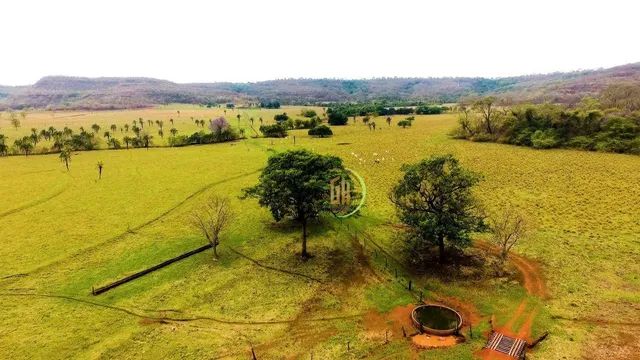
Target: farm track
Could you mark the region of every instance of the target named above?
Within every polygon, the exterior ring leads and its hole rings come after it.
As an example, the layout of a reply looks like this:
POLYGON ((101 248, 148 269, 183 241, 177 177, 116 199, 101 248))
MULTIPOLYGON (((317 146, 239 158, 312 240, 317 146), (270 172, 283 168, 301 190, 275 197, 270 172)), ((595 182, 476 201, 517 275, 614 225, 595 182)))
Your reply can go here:
POLYGON ((6 211, 0 214, 0 220, 8 216, 16 214, 28 209, 32 208, 45 203, 59 196, 66 191, 67 187, 67 186, 54 193, 48 196, 34 201, 26 204, 17 208, 6 211))
MULTIPOLYGON (((537 296, 543 299, 548 298, 548 291, 544 280, 538 266, 522 256, 512 253, 509 254, 509 259, 519 270, 523 277, 523 284, 528 293, 531 295, 537 296)), ((479 248, 493 253, 497 253, 498 249, 487 243, 478 241, 474 245, 479 248)))
MULTIPOLYGON (((188 317, 155 316, 143 314, 138 311, 127 308, 115 306, 65 295, 36 293, 0 293, 0 297, 21 297, 42 298, 66 300, 83 304, 90 306, 99 307, 127 314, 134 317, 162 322, 180 322, 203 321, 210 321, 227 325, 249 325, 256 326, 290 324, 299 320, 297 319, 274 320, 256 321, 239 321, 199 315, 188 317)), ((362 314, 347 315, 332 317, 304 319, 305 321, 314 322, 323 322, 348 319, 364 316, 362 314)), ((160 312, 162 311, 148 310, 146 311, 160 312)))
MULTIPOLYGON (((165 217, 195 197, 203 193, 213 187, 248 176, 250 176, 258 173, 263 169, 259 169, 254 171, 243 173, 226 179, 213 182, 202 187, 189 195, 175 205, 166 210, 157 216, 122 233, 99 243, 85 248, 77 252, 66 257, 45 265, 36 268, 30 271, 19 273, 24 276, 30 275, 56 266, 70 258, 76 257, 93 252, 103 246, 125 238, 129 235, 146 227, 151 225, 165 217)), ((4 280, 15 276, 11 274, 2 277, 4 280)))
POLYGON ((305 279, 317 282, 321 284, 325 284, 322 280, 305 274, 283 269, 278 268, 263 264, 257 260, 254 259, 246 255, 231 247, 228 247, 231 251, 243 258, 251 262, 255 265, 262 268, 294 276, 305 278, 305 279))

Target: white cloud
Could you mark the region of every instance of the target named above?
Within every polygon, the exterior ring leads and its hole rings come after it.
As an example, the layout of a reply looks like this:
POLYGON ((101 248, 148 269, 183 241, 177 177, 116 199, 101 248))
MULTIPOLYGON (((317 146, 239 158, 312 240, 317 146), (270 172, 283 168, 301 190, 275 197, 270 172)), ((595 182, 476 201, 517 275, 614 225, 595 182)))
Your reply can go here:
POLYGON ((640 60, 636 19, 640 5, 629 1, 468 1, 335 1, 236 0, 220 2, 184 0, 167 3, 156 1, 56 1, 14 0, 0 3, 0 84, 29 84, 46 75, 104 76, 146 76, 181 82, 252 81, 291 77, 313 77, 362 78, 392 76, 501 76, 615 66, 640 60))

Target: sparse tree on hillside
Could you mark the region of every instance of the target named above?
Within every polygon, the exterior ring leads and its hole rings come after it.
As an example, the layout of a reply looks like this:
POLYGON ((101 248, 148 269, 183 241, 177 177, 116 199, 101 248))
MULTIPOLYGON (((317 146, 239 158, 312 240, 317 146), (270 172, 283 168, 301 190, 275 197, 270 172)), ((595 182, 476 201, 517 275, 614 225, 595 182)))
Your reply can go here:
POLYGON ((9 113, 9 120, 11 124, 15 129, 16 131, 21 125, 21 123, 17 116, 15 112, 10 110, 9 113))
POLYGON ((105 131, 103 135, 103 137, 107 139, 107 141, 109 141, 111 137, 111 133, 109 131, 105 131))
POLYGON ((174 119, 173 118, 169 118, 171 119, 169 120, 172 126, 174 125, 174 119))
POLYGON ((389 127, 390 125, 391 127, 392 118, 388 116, 386 119, 386 121, 389 127))
POLYGON ((98 134, 99 130, 100 132, 100 127, 99 125, 94 123, 91 127, 94 133, 94 134, 98 134))
POLYGON ((69 171, 69 164, 71 160, 72 152, 72 150, 70 146, 66 145, 61 149, 59 156, 60 160, 65 164, 67 171, 69 171))
POLYGON ((162 129, 159 129, 158 131, 158 135, 162 138, 164 137, 164 133, 162 129))
POLYGON ((142 118, 141 117, 138 119, 138 123, 139 123, 141 128, 144 129, 144 122, 142 118))
POLYGON ((492 236, 492 242, 498 246, 500 250, 500 258, 503 263, 506 260, 510 250, 522 239, 529 235, 530 230, 530 226, 529 222, 521 212, 516 209, 511 205, 507 205, 501 213, 496 214, 490 217, 489 224, 492 236))
POLYGON ((178 131, 176 128, 171 128, 170 131, 171 135, 175 137, 177 135, 178 131))
POLYGON ((482 122, 486 132, 492 136, 496 130, 497 124, 496 125, 498 113, 496 113, 494 105, 496 101, 496 97, 487 97, 476 101, 473 105, 474 109, 481 114, 482 122))
POLYGON ((318 217, 320 213, 329 210, 329 181, 338 176, 349 177, 346 173, 340 158, 333 156, 317 154, 306 150, 296 150, 279 153, 270 157, 267 164, 261 175, 259 184, 245 190, 245 197, 254 197, 258 199, 260 205, 269 208, 275 220, 279 221, 285 218, 289 218, 299 223, 302 227, 302 248, 301 255, 304 260, 310 256, 307 250, 307 229, 308 221, 318 217))
POLYGON ((113 124, 110 127, 112 133, 115 133, 117 130, 117 125, 113 124))
POLYGON ((439 260, 442 264, 445 259, 445 243, 455 247, 465 247, 471 243, 470 234, 477 231, 484 231, 486 227, 483 214, 478 201, 473 195, 471 190, 481 179, 480 175, 460 167, 458 160, 451 155, 435 155, 416 164, 403 166, 404 176, 394 188, 390 194, 390 199, 396 206, 400 220, 409 227, 407 242, 412 261, 418 264, 422 264, 427 261, 431 246, 436 245, 439 251, 439 260))
POLYGON ((124 124, 124 128, 125 132, 127 132, 128 134, 129 130, 129 126, 128 124, 124 124))
POLYGON ((193 227, 202 233, 205 238, 209 241, 212 246, 214 255, 214 259, 218 259, 217 247, 220 243, 221 236, 222 232, 226 230, 234 218, 234 215, 228 198, 214 195, 206 200, 205 204, 193 212, 191 222, 193 227))

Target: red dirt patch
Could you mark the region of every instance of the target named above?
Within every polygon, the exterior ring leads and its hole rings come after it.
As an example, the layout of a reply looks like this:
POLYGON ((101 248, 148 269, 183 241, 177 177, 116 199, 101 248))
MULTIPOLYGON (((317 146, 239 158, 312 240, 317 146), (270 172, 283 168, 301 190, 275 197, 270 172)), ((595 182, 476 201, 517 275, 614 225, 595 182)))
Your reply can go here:
POLYGON ((412 337, 412 343, 417 347, 426 349, 431 348, 436 348, 453 346, 457 344, 462 341, 458 337, 452 336, 437 336, 425 334, 419 334, 412 337))
MULTIPOLYGON (((518 268, 523 278, 523 284, 528 293, 544 299, 548 297, 548 291, 539 266, 535 262, 520 255, 510 253, 509 258, 514 265, 518 268)), ((478 241, 476 243, 476 247, 492 253, 497 253, 498 249, 494 246, 486 242, 478 241)))
POLYGON ((374 310, 370 310, 364 317, 364 325, 367 332, 367 337, 375 339, 389 339, 394 338, 398 339, 415 333, 411 320, 411 313, 415 306, 411 304, 404 306, 399 306, 393 309, 389 313, 382 314, 374 310))

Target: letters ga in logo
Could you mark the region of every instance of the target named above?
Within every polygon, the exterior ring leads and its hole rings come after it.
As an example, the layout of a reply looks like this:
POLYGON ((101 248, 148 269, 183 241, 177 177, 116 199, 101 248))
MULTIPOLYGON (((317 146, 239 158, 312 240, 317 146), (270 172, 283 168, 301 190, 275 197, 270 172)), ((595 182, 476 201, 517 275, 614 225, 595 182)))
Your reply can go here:
POLYGON ((343 178, 339 176, 331 179, 329 183, 330 187, 330 204, 337 207, 349 207, 351 203, 351 194, 350 183, 343 178))

